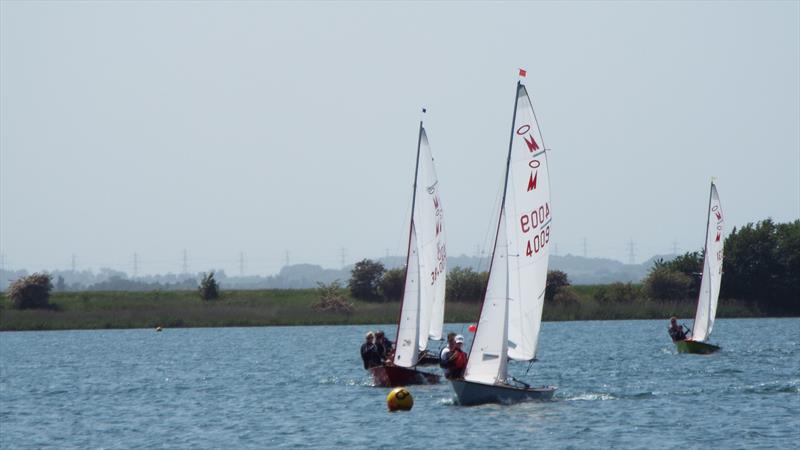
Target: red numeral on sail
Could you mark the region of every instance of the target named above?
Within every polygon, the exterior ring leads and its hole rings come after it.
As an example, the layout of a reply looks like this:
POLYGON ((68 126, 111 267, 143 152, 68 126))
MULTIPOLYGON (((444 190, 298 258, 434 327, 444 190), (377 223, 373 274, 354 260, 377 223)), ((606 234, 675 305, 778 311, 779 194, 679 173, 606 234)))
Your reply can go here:
MULTIPOLYGON (((549 202, 546 202, 543 206, 539 206, 538 208, 533 210, 528 214, 524 214, 520 216, 520 223, 522 232, 527 233, 532 229, 537 228, 540 224, 544 224, 550 215, 549 202)), ((549 227, 547 227, 548 231, 548 237, 549 235, 549 227)))
POLYGON ((550 232, 550 228, 548 225, 545 229, 541 230, 539 234, 533 236, 533 239, 527 241, 526 248, 525 252, 526 256, 530 257, 542 250, 549 242, 550 232))

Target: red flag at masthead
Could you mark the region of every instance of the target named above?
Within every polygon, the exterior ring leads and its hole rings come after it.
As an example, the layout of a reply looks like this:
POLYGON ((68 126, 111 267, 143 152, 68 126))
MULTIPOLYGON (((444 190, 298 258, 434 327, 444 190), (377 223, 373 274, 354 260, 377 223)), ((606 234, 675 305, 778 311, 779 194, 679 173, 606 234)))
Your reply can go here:
POLYGON ((519 76, 522 77, 526 77, 527 71, 525 69, 521 68, 519 70, 519 76))

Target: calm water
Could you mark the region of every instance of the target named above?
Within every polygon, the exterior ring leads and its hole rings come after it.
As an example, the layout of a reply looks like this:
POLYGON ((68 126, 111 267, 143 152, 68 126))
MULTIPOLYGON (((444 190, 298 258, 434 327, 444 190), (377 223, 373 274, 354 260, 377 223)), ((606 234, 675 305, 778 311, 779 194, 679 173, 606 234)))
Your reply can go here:
MULTIPOLYGON (((542 331, 540 360, 526 377, 527 365, 514 365, 511 371, 521 379, 559 386, 555 401, 504 406, 491 405, 467 408, 454 405, 450 384, 410 387, 416 403, 411 413, 387 413, 385 403, 387 389, 370 387, 357 351, 367 326, 297 327, 142 330, 0 333, 0 448, 184 448, 349 447, 400 446, 408 448, 491 447, 593 448, 604 447, 657 448, 797 448, 800 436, 800 319, 740 319, 718 321, 712 337, 724 350, 713 356, 677 355, 666 333, 667 321, 628 321, 545 323, 542 331)), ((469 336, 461 325, 445 327, 469 336)))

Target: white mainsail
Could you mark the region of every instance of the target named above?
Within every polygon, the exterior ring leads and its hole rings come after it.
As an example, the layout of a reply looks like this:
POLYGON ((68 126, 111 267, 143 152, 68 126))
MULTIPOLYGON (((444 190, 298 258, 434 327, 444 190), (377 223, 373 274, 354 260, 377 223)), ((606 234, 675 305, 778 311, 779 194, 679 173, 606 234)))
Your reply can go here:
POLYGON ((441 339, 444 314, 444 300, 446 277, 446 252, 444 240, 443 213, 439 192, 438 181, 428 140, 424 129, 420 123, 420 130, 412 207, 412 219, 408 255, 406 280, 401 310, 394 364, 404 367, 412 367, 418 363, 418 352, 427 349, 428 339, 441 339))
POLYGON ((724 244, 724 222, 718 193, 713 180, 711 186, 708 214, 707 232, 704 255, 704 265, 700 290, 692 337, 696 341, 705 341, 711 333, 715 318, 721 282, 724 244))
POLYGON ((549 177, 547 159, 539 128, 525 86, 518 82, 507 167, 507 173, 488 285, 465 376, 465 380, 485 383, 504 382, 507 378, 507 357, 518 360, 532 360, 536 355, 548 266, 551 218, 549 177))
POLYGON ((414 213, 415 223, 419 224, 418 236, 420 253, 422 302, 424 311, 420 321, 420 351, 427 347, 427 339, 441 340, 442 336, 445 300, 446 266, 446 253, 442 206, 440 197, 438 180, 425 129, 421 128, 419 178, 416 190, 417 203, 414 213))

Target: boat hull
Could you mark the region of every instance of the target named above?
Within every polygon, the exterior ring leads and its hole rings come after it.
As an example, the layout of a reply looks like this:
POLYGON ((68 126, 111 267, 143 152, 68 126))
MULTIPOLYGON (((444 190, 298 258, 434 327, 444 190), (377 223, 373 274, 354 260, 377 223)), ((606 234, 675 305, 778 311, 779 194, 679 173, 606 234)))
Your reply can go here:
POLYGON ((374 386, 389 387, 424 384, 438 384, 440 379, 439 375, 420 371, 414 369, 391 365, 384 365, 371 368, 369 370, 373 378, 374 386))
POLYGON ((440 361, 438 355, 432 352, 426 350, 426 351, 420 353, 418 360, 417 366, 427 366, 438 365, 440 361))
POLYGON ((714 353, 720 350, 720 347, 715 345, 703 342, 687 340, 677 341, 675 343, 678 353, 705 354, 709 354, 714 353))
POLYGON ((458 399, 459 405, 468 406, 490 403, 510 404, 527 401, 546 400, 551 400, 557 387, 549 386, 526 388, 503 385, 491 385, 467 381, 463 380, 451 380, 452 385, 458 399))

